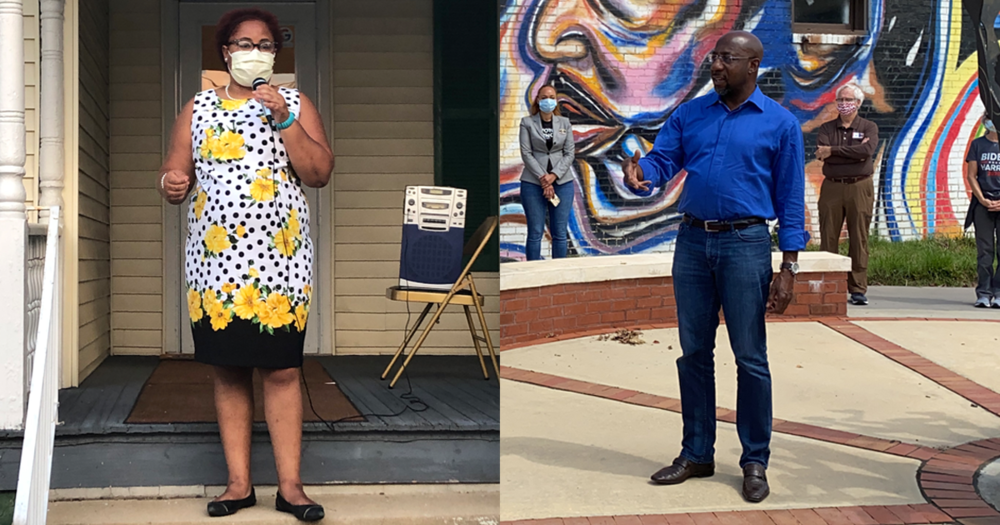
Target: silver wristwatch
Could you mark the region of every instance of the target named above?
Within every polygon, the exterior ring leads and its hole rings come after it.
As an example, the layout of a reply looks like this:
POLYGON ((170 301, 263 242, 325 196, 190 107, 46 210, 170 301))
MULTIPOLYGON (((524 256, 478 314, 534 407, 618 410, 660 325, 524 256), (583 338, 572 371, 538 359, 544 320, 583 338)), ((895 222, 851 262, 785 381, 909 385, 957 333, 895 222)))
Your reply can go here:
POLYGON ((780 266, 780 270, 789 270, 794 277, 799 271, 799 264, 796 262, 782 262, 780 266))

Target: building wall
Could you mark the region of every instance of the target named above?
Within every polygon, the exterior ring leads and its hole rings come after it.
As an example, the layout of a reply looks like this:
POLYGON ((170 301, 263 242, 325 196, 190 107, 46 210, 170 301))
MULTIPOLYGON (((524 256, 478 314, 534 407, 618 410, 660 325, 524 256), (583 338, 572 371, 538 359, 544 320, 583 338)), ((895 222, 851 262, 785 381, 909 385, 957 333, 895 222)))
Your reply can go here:
MULTIPOLYGON (((38 0, 23 0, 24 63, 26 145, 26 153, 24 183, 26 191, 26 205, 31 206, 37 205, 38 193, 38 178, 37 157, 39 149, 39 115, 37 110, 39 106, 40 48, 40 9, 38 0)), ((37 220, 37 213, 32 211, 28 213, 31 221, 37 220)))
POLYGON ((162 201, 156 189, 157 173, 162 162, 161 145, 160 0, 110 0, 110 155, 111 251, 112 301, 111 306, 112 349, 114 354, 160 354, 162 345, 162 201))
POLYGON ((504 258, 522 259, 526 233, 517 180, 523 168, 518 148, 518 126, 541 85, 555 81, 558 90, 573 102, 563 104, 575 125, 577 202, 570 228, 571 246, 583 255, 671 251, 680 217, 675 206, 684 176, 647 199, 635 199, 622 184, 619 165, 624 144, 640 144, 647 152, 667 116, 680 104, 710 90, 710 78, 703 60, 721 34, 734 29, 752 30, 766 45, 760 84, 763 91, 792 111, 800 121, 806 144, 807 220, 815 242, 819 237, 816 205, 822 179, 820 163, 814 157, 817 126, 835 117, 834 89, 850 81, 858 82, 867 94, 861 115, 876 122, 881 130, 876 178, 877 200, 873 228, 879 235, 896 240, 914 239, 936 234, 959 234, 970 198, 960 170, 969 141, 983 132, 976 121, 983 109, 978 97, 974 32, 959 0, 869 0, 869 32, 857 41, 827 36, 807 44, 791 30, 790 0, 753 0, 720 4, 685 1, 684 21, 674 19, 680 8, 673 3, 650 7, 642 2, 629 2, 618 11, 643 18, 644 32, 626 40, 605 38, 605 28, 629 26, 608 12, 597 12, 592 1, 538 2, 530 0, 508 0, 501 24, 501 186, 504 258))
POLYGON ((109 6, 107 0, 92 0, 79 3, 79 128, 78 221, 79 341, 79 366, 83 377, 111 352, 111 290, 109 157, 109 6))
MULTIPOLYGON (((433 27, 432 0, 381 0, 366 2, 335 0, 331 10, 333 78, 333 125, 328 131, 338 160, 332 183, 321 194, 333 202, 333 261, 334 294, 334 343, 338 354, 393 353, 401 340, 408 316, 406 306, 385 299, 385 288, 397 283, 404 186, 411 184, 434 184, 433 27)), ((161 160, 160 0, 110 0, 110 170, 111 345, 113 354, 158 354, 162 352, 163 288, 162 202, 154 187, 161 160)), ((473 350, 461 309, 444 316, 421 353, 467 353, 473 350)), ((499 279, 496 272, 476 276, 482 292, 489 295, 487 309, 494 339, 498 341, 499 279)), ((414 305, 410 321, 415 321, 420 309, 414 305)))
MULTIPOLYGON (((408 316, 406 305, 386 300, 385 288, 398 283, 404 186, 411 185, 434 185, 433 5, 431 0, 333 0, 334 129, 331 134, 337 159, 332 185, 334 194, 334 265, 336 349, 338 354, 393 353, 403 338, 407 320, 414 323, 422 308, 414 304, 408 316)), ((454 306, 430 335, 421 353, 473 353, 464 313, 454 306)), ((497 272, 474 276, 482 292, 488 294, 487 309, 494 342, 498 342, 499 280, 497 272)))

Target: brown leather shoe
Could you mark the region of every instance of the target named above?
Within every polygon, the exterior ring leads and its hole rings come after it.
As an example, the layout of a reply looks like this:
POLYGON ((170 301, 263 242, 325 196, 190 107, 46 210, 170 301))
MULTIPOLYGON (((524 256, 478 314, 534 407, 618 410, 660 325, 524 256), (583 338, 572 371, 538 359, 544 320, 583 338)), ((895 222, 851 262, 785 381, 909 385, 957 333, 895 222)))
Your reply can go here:
POLYGON ((763 465, 755 463, 749 463, 743 468, 744 480, 742 488, 742 493, 745 499, 750 502, 757 503, 763 501, 769 494, 769 488, 766 476, 766 470, 763 465))
POLYGON ((714 462, 705 464, 700 464, 694 463, 682 457, 677 457, 671 465, 663 468, 651 476, 651 480, 656 484, 667 485, 678 484, 692 477, 711 477, 714 473, 714 462))

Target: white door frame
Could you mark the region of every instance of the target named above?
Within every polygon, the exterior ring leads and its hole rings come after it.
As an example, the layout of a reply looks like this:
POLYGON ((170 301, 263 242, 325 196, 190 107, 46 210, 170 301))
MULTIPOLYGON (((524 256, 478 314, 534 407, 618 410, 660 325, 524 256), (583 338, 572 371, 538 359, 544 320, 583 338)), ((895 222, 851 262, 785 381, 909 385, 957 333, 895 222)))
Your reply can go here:
MULTIPOLYGON (((181 108, 200 87, 181 79, 181 33, 190 33, 193 29, 181 27, 181 3, 187 10, 214 9, 219 12, 245 4, 275 10, 280 22, 282 10, 301 13, 302 7, 314 14, 315 26, 310 28, 315 46, 315 77, 300 81, 302 89, 316 104, 330 140, 332 140, 332 111, 330 17, 329 1, 287 0, 279 2, 261 2, 178 0, 161 0, 161 17, 162 153, 166 154, 174 121, 181 108)), ((333 326, 333 236, 332 185, 319 191, 305 188, 314 219, 313 236, 315 242, 313 307, 306 337, 306 353, 335 354, 335 340, 333 326)), ((183 220, 187 205, 175 206, 163 203, 163 319, 162 354, 180 354, 182 349, 194 349, 183 297, 183 220)), ((219 17, 217 13, 208 23, 215 23, 219 17)))

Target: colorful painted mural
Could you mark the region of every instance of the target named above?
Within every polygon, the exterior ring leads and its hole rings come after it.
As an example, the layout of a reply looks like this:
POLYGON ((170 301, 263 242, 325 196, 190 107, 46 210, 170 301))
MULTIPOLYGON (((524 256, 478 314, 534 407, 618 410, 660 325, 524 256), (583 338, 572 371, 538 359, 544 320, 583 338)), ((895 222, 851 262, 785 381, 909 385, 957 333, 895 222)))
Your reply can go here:
POLYGON ((815 241, 818 237, 817 197, 822 179, 820 163, 814 159, 816 128, 836 116, 834 90, 849 82, 859 83, 867 94, 861 114, 879 124, 881 139, 876 177, 878 192, 873 228, 882 236, 899 241, 937 234, 960 234, 969 195, 960 170, 969 141, 983 132, 977 122, 983 111, 977 89, 976 42, 960 0, 869 0, 867 35, 804 35, 793 33, 790 0, 669 0, 661 2, 638 0, 508 0, 501 22, 501 248, 503 260, 524 260, 525 221, 518 197, 522 163, 518 146, 519 123, 542 85, 555 85, 563 114, 570 117, 576 142, 574 211, 570 224, 570 251, 580 255, 670 251, 680 218, 675 205, 684 180, 682 173, 668 186, 643 199, 632 195, 623 185, 620 164, 625 155, 649 150, 662 123, 680 103, 709 92, 711 84, 705 58, 721 35, 736 28, 752 31, 766 44, 759 82, 764 93, 781 102, 799 118, 806 140, 807 220, 815 241))

